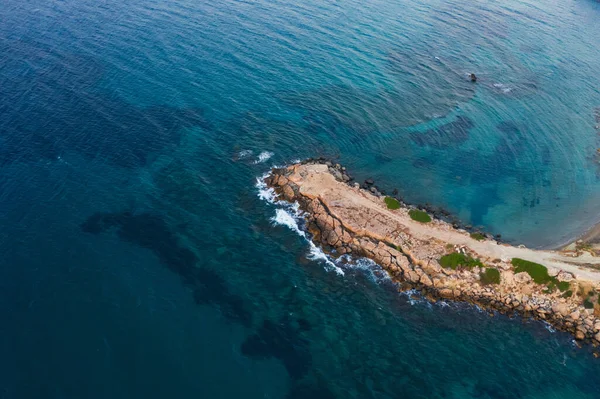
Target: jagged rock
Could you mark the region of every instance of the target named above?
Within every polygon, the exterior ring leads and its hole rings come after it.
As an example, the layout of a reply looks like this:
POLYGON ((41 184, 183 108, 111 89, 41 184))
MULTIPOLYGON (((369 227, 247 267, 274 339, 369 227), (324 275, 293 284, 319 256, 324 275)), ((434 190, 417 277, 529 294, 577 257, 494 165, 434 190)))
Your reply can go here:
MULTIPOLYGON (((437 261, 441 256, 453 250, 473 256, 477 255, 470 247, 448 248, 441 238, 426 239, 411 235, 407 227, 399 223, 388 226, 381 220, 382 216, 369 209, 343 209, 343 205, 338 205, 338 198, 325 197, 314 191, 310 194, 298 182, 317 173, 327 172, 339 181, 349 181, 347 174, 340 171, 345 169, 338 165, 329 169, 323 159, 308 166, 294 165, 287 168, 274 170, 264 181, 288 201, 298 201, 301 209, 305 211, 306 225, 315 242, 323 243, 325 248, 335 256, 351 253, 372 259, 383 267, 393 279, 411 283, 404 285, 422 289, 426 293, 435 297, 468 301, 504 313, 516 311, 528 317, 535 317, 549 321, 558 328, 574 334, 578 340, 594 339, 600 344, 600 321, 593 313, 593 309, 583 309, 580 296, 576 295, 572 298, 561 298, 557 290, 552 293, 542 292, 543 287, 534 283, 527 273, 514 274, 510 259, 481 259, 484 263, 501 270, 501 284, 485 286, 479 285, 479 268, 468 270, 442 269, 437 261), (352 215, 361 215, 354 221, 352 215)), ((367 189, 358 193, 349 191, 353 195, 367 199, 372 196, 369 192, 380 195, 371 178, 364 182, 367 189)), ((559 281, 576 281, 572 274, 553 269, 559 281)), ((439 229, 452 229, 450 224, 438 220, 433 223, 439 229)), ((425 206, 432 213, 443 216, 444 212, 425 206)), ((591 288, 600 291, 600 285, 591 288)), ((469 234, 465 231, 456 229, 460 233, 469 234)))
POLYGON ((284 176, 280 175, 278 177, 277 183, 279 186, 283 186, 288 184, 289 180, 284 176))
POLYGON ((569 311, 568 306, 564 303, 557 303, 553 305, 552 309, 554 312, 566 317, 568 314, 569 316, 569 311))
POLYGON ((290 185, 285 185, 282 190, 284 198, 288 201, 293 201, 295 196, 294 190, 292 189, 290 185))
POLYGON ((327 243, 332 246, 333 246, 338 242, 339 238, 339 237, 336 232, 332 230, 331 232, 330 230, 327 239, 327 243))
POLYGON ((526 272, 522 272, 520 273, 514 274, 514 281, 520 284, 526 284, 532 281, 532 280, 531 276, 527 273, 526 272))
POLYGON ((427 287, 429 287, 433 286, 433 283, 431 279, 427 274, 423 274, 420 278, 420 283, 427 287))
POLYGON ((573 280, 574 278, 573 274, 568 272, 562 271, 560 271, 557 275, 557 279, 562 282, 569 282, 573 280))
POLYGON ((420 277, 415 271, 411 270, 404 272, 404 275, 409 282, 411 282, 416 283, 420 281, 420 277))

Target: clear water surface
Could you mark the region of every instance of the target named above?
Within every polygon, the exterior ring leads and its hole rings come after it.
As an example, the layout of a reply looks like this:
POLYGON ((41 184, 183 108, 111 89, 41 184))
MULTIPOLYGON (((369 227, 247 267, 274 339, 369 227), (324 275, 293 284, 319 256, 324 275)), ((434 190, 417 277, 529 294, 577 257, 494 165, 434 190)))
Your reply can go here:
POLYGON ((552 332, 540 323, 489 315, 468 306, 429 302, 398 292, 374 265, 359 261, 332 267, 297 232, 289 213, 259 198, 255 180, 272 166, 315 155, 338 157, 358 179, 374 178, 383 190, 398 189, 407 201, 441 205, 475 226, 481 226, 513 242, 538 247, 556 246, 597 222, 600 188, 598 160, 600 107, 600 4, 591 0, 419 1, 398 0, 285 2, 276 0, 225 1, 3 0, 0 9, 0 320, 0 398, 573 398, 600 398, 600 363, 585 349, 577 349, 567 335, 552 332), (480 77, 475 85, 466 78, 473 71, 480 77))

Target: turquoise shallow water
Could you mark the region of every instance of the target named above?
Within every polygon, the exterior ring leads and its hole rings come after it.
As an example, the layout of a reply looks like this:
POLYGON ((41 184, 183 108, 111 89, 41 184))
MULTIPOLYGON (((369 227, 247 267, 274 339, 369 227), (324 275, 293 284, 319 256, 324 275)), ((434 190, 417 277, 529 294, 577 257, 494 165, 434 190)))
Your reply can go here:
POLYGON ((397 189, 406 200, 446 207, 466 222, 503 235, 507 240, 532 246, 554 246, 597 222, 600 184, 596 148, 600 146, 595 113, 600 104, 600 4, 592 1, 532 2, 347 1, 290 3, 274 1, 28 1, 5 0, 0 8, 0 212, 0 287, 0 398, 129 397, 309 398, 600 398, 600 366, 587 349, 577 349, 566 335, 552 332, 540 323, 491 316, 464 305, 433 304, 395 290, 375 266, 360 262, 339 266, 343 274, 312 254, 309 244, 287 225, 273 222, 278 207, 259 198, 255 182, 270 166, 317 155, 336 157, 359 179, 374 178, 383 190, 397 189), (475 85, 466 78, 473 71, 480 77, 475 85))

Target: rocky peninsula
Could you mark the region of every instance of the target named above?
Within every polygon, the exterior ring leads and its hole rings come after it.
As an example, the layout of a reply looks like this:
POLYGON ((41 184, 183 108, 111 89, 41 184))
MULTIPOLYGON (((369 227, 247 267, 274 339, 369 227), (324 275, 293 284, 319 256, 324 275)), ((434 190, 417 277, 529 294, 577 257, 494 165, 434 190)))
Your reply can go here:
POLYGON ((308 161, 273 170, 264 181, 285 201, 298 203, 306 220, 311 239, 333 257, 349 254, 369 258, 382 266, 401 289, 416 288, 432 300, 442 299, 469 302, 488 310, 544 320, 559 330, 570 332, 579 341, 600 345, 600 258, 591 250, 580 247, 567 251, 543 251, 500 243, 484 233, 471 232, 434 217, 424 211, 405 204, 395 198, 383 195, 367 181, 363 186, 351 180, 344 167, 321 159, 308 161))

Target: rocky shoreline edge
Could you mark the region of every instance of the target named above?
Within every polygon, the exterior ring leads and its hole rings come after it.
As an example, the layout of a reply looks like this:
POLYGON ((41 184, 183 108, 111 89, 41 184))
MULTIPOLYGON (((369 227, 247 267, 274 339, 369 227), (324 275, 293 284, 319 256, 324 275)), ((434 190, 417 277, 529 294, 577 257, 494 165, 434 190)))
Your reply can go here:
MULTIPOLYGON (((573 273, 562 270, 535 269, 541 265, 521 259, 491 258, 475 251, 468 245, 457 245, 443 239, 448 234, 470 236, 467 231, 443 220, 428 218, 426 229, 437 233, 429 236, 424 235, 411 213, 416 209, 397 201, 391 207, 388 199, 375 189, 353 182, 345 168, 328 160, 321 158, 308 160, 286 167, 273 169, 264 180, 267 186, 273 188, 279 198, 291 203, 297 202, 302 211, 311 240, 333 257, 348 255, 368 258, 380 265, 399 286, 401 290, 416 289, 431 300, 450 300, 470 303, 490 311, 542 320, 559 330, 571 333, 578 342, 593 344, 595 357, 600 354, 597 348, 600 344, 600 284, 596 281, 590 281, 578 278, 573 273)), ((489 234, 473 238, 473 243, 485 240, 494 245, 508 245, 495 242, 489 234)))

